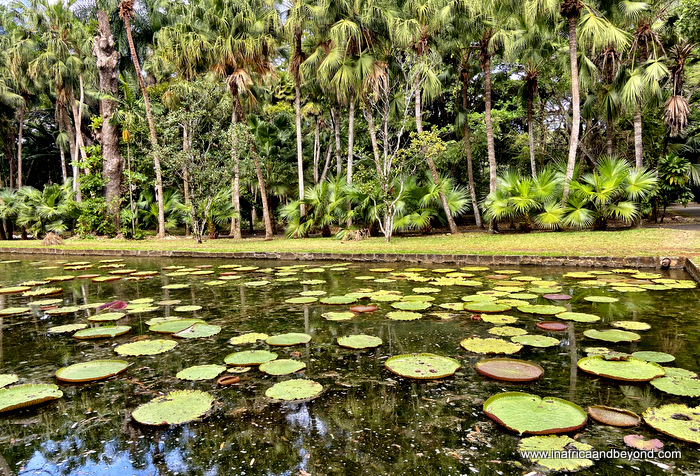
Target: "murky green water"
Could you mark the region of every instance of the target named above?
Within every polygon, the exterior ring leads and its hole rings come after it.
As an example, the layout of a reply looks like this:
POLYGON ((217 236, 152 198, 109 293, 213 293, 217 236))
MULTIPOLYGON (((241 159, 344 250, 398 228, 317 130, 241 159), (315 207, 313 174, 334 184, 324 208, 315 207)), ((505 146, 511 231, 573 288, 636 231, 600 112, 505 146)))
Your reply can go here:
MULTIPOLYGON (((0 416, 0 473, 31 475, 156 475, 175 474, 210 475, 389 474, 393 475, 524 474, 534 469, 533 464, 517 455, 518 436, 497 426, 482 413, 483 400, 501 391, 521 391, 567 399, 580 405, 603 404, 641 412, 650 406, 676 402, 697 405, 697 400, 663 394, 647 384, 624 385, 576 371, 576 360, 585 356, 584 347, 605 345, 617 351, 656 350, 676 355, 675 366, 699 371, 700 322, 698 308, 700 291, 693 289, 623 293, 603 288, 581 286, 577 281, 562 278, 565 268, 519 268, 522 273, 562 283, 562 291, 575 297, 564 305, 602 317, 602 321, 591 324, 575 323, 571 331, 548 334, 561 339, 560 346, 542 349, 526 347, 516 357, 539 363, 546 370, 543 378, 533 384, 511 384, 487 379, 475 373, 473 365, 483 357, 461 350, 459 341, 472 335, 487 336, 490 324, 471 320, 467 311, 448 321, 431 315, 440 303, 459 302, 460 297, 500 285, 484 272, 475 273, 483 287, 443 286, 421 320, 400 323, 385 318, 391 303, 378 303, 379 310, 337 323, 322 318, 323 312, 345 310, 350 306, 285 304, 285 300, 307 290, 323 290, 333 296, 363 288, 394 290, 413 295, 413 288, 431 285, 399 279, 388 284, 354 278, 369 275, 372 267, 412 268, 412 264, 351 264, 336 272, 329 263, 308 263, 295 274, 281 277, 275 269, 245 273, 243 279, 212 287, 204 283, 219 276, 218 264, 239 264, 276 267, 301 263, 126 259, 126 268, 159 271, 159 275, 147 280, 95 283, 86 278, 48 285, 63 287, 63 306, 151 297, 158 301, 175 299, 204 308, 192 314, 224 328, 218 336, 196 341, 180 341, 175 350, 155 356, 125 358, 133 365, 123 374, 107 381, 78 385, 60 385, 65 397, 52 403, 0 416), (268 377, 254 369, 232 387, 217 387, 215 381, 189 382, 176 379, 175 373, 194 364, 223 363, 224 356, 239 349, 267 349, 265 343, 233 347, 227 340, 248 330, 267 333, 304 332, 313 336, 310 344, 275 349, 282 359, 293 354, 308 365, 302 376, 324 384, 324 393, 313 402, 283 405, 269 402, 263 393, 275 382, 300 376, 268 377), (202 421, 171 428, 152 429, 132 422, 130 414, 138 405, 172 389, 197 389, 209 392, 217 399, 212 413, 202 421), (429 352, 457 358, 463 365, 454 377, 433 381, 410 381, 389 373, 383 365, 388 356, 415 352, 429 352), (639 343, 610 344, 584 338, 585 329, 607 329, 614 320, 638 320, 652 324, 639 343), (359 352, 338 347, 336 338, 358 332, 382 337, 384 344, 377 349, 359 352), (214 275, 169 277, 163 266, 189 266, 213 264, 214 275), (591 294, 620 297, 615 304, 593 304, 582 299, 591 294), (277 281, 281 278, 322 279, 325 284, 303 285, 298 281, 277 281), (190 283, 186 290, 163 290, 163 284, 190 283), (251 288, 242 283, 267 278, 273 283, 251 288), (307 269, 324 266, 323 272, 309 273, 307 269)), ((21 382, 55 383, 54 373, 59 367, 94 359, 116 357, 113 348, 148 333, 147 319, 175 314, 171 307, 161 306, 157 311, 131 315, 118 323, 133 326, 130 334, 113 339, 78 341, 69 335, 46 336, 50 326, 86 321, 92 310, 52 317, 40 312, 0 320, 0 373, 18 373, 21 382)), ((649 461, 602 460, 580 474, 700 474, 700 456, 696 447, 660 434, 645 426, 625 430, 589 422, 578 438, 599 450, 624 449, 623 436, 633 433, 663 440, 666 450, 682 449, 682 459, 655 461, 670 466, 665 470, 649 461)), ((43 260, 0 265, 0 284, 4 287, 56 275, 110 272, 95 265, 87 271, 63 271, 63 261, 43 260)), ((534 334, 544 334, 534 326, 539 317, 513 311, 506 313, 521 318, 516 325, 534 334)), ((0 310, 29 302, 20 295, 0 296, 0 310)), ((662 272, 665 278, 690 279, 684 272, 662 272)), ((441 275, 427 270, 422 275, 435 278, 441 275)), ((551 304, 541 297, 530 303, 551 304)))

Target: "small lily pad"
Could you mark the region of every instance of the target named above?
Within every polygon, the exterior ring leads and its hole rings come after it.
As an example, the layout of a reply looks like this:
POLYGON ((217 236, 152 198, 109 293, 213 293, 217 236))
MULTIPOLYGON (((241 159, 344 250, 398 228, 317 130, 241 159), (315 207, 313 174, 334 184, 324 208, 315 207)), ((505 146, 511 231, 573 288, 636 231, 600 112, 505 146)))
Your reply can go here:
POLYGON ((645 360, 649 362, 664 363, 672 362, 676 359, 674 356, 663 352, 647 351, 638 351, 631 354, 633 355, 631 356, 645 360))
POLYGON ((308 304, 313 303, 318 301, 318 298, 311 296, 299 296, 301 297, 297 297, 286 299, 285 302, 289 304, 308 304))
POLYGON ((523 306, 519 306, 517 309, 521 312, 530 314, 545 315, 553 315, 562 313, 567 311, 566 307, 561 306, 547 305, 527 305, 523 306))
POLYGON ((652 327, 648 323, 637 321, 615 321, 610 324, 613 327, 633 331, 641 331, 648 330, 652 327))
POLYGON ((80 311, 81 310, 79 306, 65 306, 67 307, 63 307, 54 309, 50 309, 46 311, 46 314, 51 316, 58 315, 63 315, 75 313, 80 311))
POLYGON ((532 335, 529 334, 525 335, 515 336, 511 338, 511 341, 516 343, 533 347, 543 348, 555 346, 559 345, 560 341, 557 339, 552 337, 539 335, 532 335))
POLYGON ((226 370, 226 366, 213 364, 206 365, 199 365, 186 368, 178 372, 176 375, 178 379, 191 381, 210 380, 217 377, 226 370))
POLYGON ((471 312, 488 313, 496 313, 508 311, 512 308, 506 304, 501 304, 493 302, 466 302, 464 305, 464 309, 471 312))
POLYGON ((116 321, 125 317, 126 317, 126 314, 117 312, 109 312, 107 313, 103 313, 97 314, 93 316, 88 317, 88 321, 93 322, 103 322, 116 321))
POLYGON ((134 411, 132 415, 134 419, 141 424, 157 426, 166 425, 175 425, 184 423, 195 420, 205 415, 212 407, 214 399, 211 395, 205 392, 193 390, 182 390, 171 392, 163 396, 158 397, 147 403, 139 406, 134 411))
POLYGON ((63 397, 63 392, 59 390, 58 386, 50 384, 23 384, 0 389, 0 413, 40 404, 49 401, 63 397))
POLYGON ((495 338, 489 338, 471 337, 461 341, 460 344, 465 350, 480 354, 513 354, 521 350, 523 345, 495 338))
POLYGON ((221 331, 221 327, 217 325, 213 325, 202 323, 196 323, 190 327, 179 332, 173 334, 174 337, 189 339, 206 338, 211 337, 220 333, 221 331))
POLYGON ((224 360, 227 365, 240 366, 244 366, 259 365, 269 361, 274 360, 278 357, 278 354, 264 350, 252 350, 246 351, 237 352, 227 355, 224 360))
POLYGON ((120 345, 114 349, 116 353, 120 355, 131 356, 156 355, 172 350, 177 346, 176 342, 171 340, 158 339, 154 340, 144 340, 120 345))
POLYGON ((602 318, 593 314, 574 312, 570 312, 569 311, 556 314, 556 317, 563 320, 567 320, 577 322, 589 323, 598 321, 602 318))
POLYGON ((263 340, 267 339, 270 335, 263 333, 259 333, 252 332, 244 334, 231 338, 228 342, 233 345, 237 345, 253 343, 257 342, 259 340, 263 340))
POLYGON ((484 322, 499 325, 512 324, 518 321, 518 318, 512 316, 502 315, 497 315, 481 314, 480 319, 484 322))
POLYGON ((298 372, 306 368, 306 364, 300 361, 291 359, 279 359, 266 362, 260 365, 259 370, 270 375, 279 376, 286 375, 298 372))
POLYGON ((188 305, 184 306, 179 306, 174 308, 173 311, 178 312, 192 312, 197 311, 202 309, 202 306, 196 305, 188 305))
POLYGON ((559 332, 568 330, 568 325, 560 322, 552 321, 544 321, 542 322, 537 322, 536 325, 539 328, 548 331, 559 331, 559 332))
POLYGON ((185 330, 196 324, 202 324, 205 322, 200 319, 168 319, 150 326, 149 330, 153 332, 165 334, 174 334, 185 330))
POLYGON ((689 397, 700 397, 700 380, 694 378, 680 377, 665 377, 657 378, 651 381, 651 385, 661 391, 674 395, 689 397))
POLYGON ((352 335, 338 338, 337 342, 341 347, 345 347, 353 349, 361 349, 374 348, 379 346, 383 343, 382 339, 374 336, 359 334, 361 335, 352 335))
POLYGON ((393 373, 405 377, 417 379, 437 379, 447 377, 453 375, 461 366, 457 360, 448 357, 444 357, 429 353, 411 354, 399 355, 389 358, 385 363, 386 368, 393 373))
POLYGON ((624 443, 630 447, 644 451, 650 451, 654 452, 663 449, 664 445, 660 440, 656 439, 652 439, 648 440, 642 435, 626 435, 623 439, 624 443))
POLYGON ((323 304, 332 305, 343 305, 352 304, 358 300, 354 297, 346 296, 331 296, 329 297, 323 298, 319 301, 323 304))
POLYGON ((309 343, 311 339, 310 335, 303 333, 286 333, 284 334, 274 335, 266 339, 266 343, 271 346, 290 346, 309 343))
POLYGON ((536 395, 517 392, 506 392, 489 397, 484 404, 483 409, 487 416, 507 428, 520 434, 531 434, 540 435, 560 433, 566 433, 577 430, 585 426, 587 419, 586 412, 579 406, 569 401, 554 397, 548 397, 542 398, 536 395))
POLYGON ((57 380, 66 382, 75 383, 95 381, 106 379, 116 375, 124 371, 128 368, 128 362, 121 360, 96 360, 86 362, 78 363, 59 369, 56 373, 57 380))
POLYGON ((504 358, 498 358, 494 359, 488 359, 482 360, 476 363, 475 368, 478 373, 494 379, 512 382, 527 382, 537 380, 543 375, 544 371, 541 366, 535 363, 523 360, 504 358))
POLYGON ((30 307, 10 307, 12 308, 7 308, 0 310, 0 316, 12 316, 27 313, 30 311, 30 307))
POLYGON ((399 301, 397 302, 393 302, 391 305, 393 308, 405 311, 414 311, 423 310, 427 309, 433 305, 429 302, 413 301, 399 301))
POLYGON ((567 294, 545 294, 542 296, 546 299, 558 301, 563 301, 572 299, 572 296, 567 294))
POLYGON ((31 286, 15 286, 13 287, 4 287, 0 288, 0 295, 9 294, 17 294, 27 292, 31 290, 31 286))
POLYGON ((93 328, 78 330, 73 336, 74 338, 82 340, 91 339, 113 338, 127 333, 131 330, 131 326, 115 326, 113 327, 103 326, 93 328))
POLYGON ((653 428, 660 432, 678 439, 691 443, 700 444, 700 407, 691 407, 681 404, 669 404, 654 408, 648 408, 642 415, 645 422, 653 428))
POLYGON ((373 312, 377 310, 377 306, 373 305, 358 305, 356 306, 350 307, 350 311, 357 313, 368 313, 373 312))
POLYGON ((664 375, 665 373, 664 369, 658 364, 633 357, 630 357, 626 360, 606 360, 603 356, 597 355, 593 355, 579 360, 577 364, 578 368, 586 372, 600 376, 617 380, 642 382, 651 380, 664 375))
POLYGON ((323 386, 319 383, 311 380, 303 379, 295 379, 277 383, 265 391, 265 395, 269 398, 280 401, 303 401, 312 399, 317 397, 323 392, 323 386))
POLYGON ((408 321, 417 320, 422 318, 422 314, 416 312, 406 311, 392 311, 385 314, 388 319, 399 321, 408 321))
MULTIPOLYGON (((547 436, 535 436, 522 439, 518 446, 518 451, 522 454, 536 455, 557 454, 565 454, 568 452, 578 451, 581 455, 594 449, 592 446, 575 440, 565 435, 559 436, 549 435, 547 436)), ((591 467, 595 463, 591 459, 583 458, 553 458, 531 457, 530 460, 545 469, 552 472, 572 472, 591 467)))
POLYGON ((493 335, 507 337, 511 337, 515 336, 524 335, 528 333, 525 329, 509 326, 498 326, 492 328, 488 330, 488 333, 493 335))
POLYGON ((588 406, 588 413, 591 418, 597 422, 612 426, 621 427, 630 427, 638 425, 641 421, 641 418, 635 413, 627 410, 601 405, 588 406))
POLYGON ((616 343, 623 342, 636 342, 642 339, 639 334, 633 332, 614 329, 600 331, 598 330, 590 329, 583 332, 584 336, 593 339, 616 343))
POLYGON ((330 321, 342 321, 349 320, 355 317, 356 314, 354 312, 346 311, 332 311, 321 314, 324 318, 330 321))
POLYGON ((617 298, 605 296, 586 296, 588 297, 584 297, 584 300, 591 302, 598 303, 614 303, 619 301, 619 299, 617 298))

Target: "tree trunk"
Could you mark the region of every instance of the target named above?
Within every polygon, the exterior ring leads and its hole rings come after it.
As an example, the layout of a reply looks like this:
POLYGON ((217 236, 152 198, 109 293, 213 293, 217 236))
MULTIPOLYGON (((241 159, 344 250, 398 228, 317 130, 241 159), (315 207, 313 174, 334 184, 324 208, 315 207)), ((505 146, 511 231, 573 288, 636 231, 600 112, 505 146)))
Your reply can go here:
POLYGON ((643 149, 642 126, 642 120, 641 107, 638 103, 635 107, 633 123, 634 129, 635 160, 635 165, 639 170, 643 165, 643 149))
MULTIPOLYGON (((299 200, 303 200, 304 196, 304 177, 303 154, 303 150, 301 124, 300 86, 298 76, 295 79, 295 121, 296 135, 297 157, 298 179, 299 200)), ((304 203, 300 201, 300 216, 304 217, 306 213, 306 208, 304 203)))
MULTIPOLYGON (((184 201, 186 206, 190 205, 189 174, 187 168, 183 167, 182 171, 183 177, 183 183, 184 201)), ((188 133, 188 126, 186 122, 183 126, 183 153, 188 156, 191 149, 191 140, 188 133)), ((185 223, 185 235, 188 236, 190 235, 189 227, 185 223)), ((194 227, 194 218, 192 224, 194 227)))
POLYGON ((257 153, 257 151, 253 147, 251 154, 253 158, 260 191, 263 211, 263 219, 265 227, 265 240, 271 240, 274 234, 268 204, 265 185, 262 171, 257 153))
POLYGON ((569 52, 571 72, 571 88, 572 95, 571 99, 572 107, 572 124, 569 147, 567 166, 564 185, 562 202, 565 203, 568 201, 570 182, 573 178, 579 139, 580 119, 580 102, 579 81, 577 59, 577 24, 578 16, 572 16, 568 18, 569 28, 569 52))
POLYGON ((533 107, 533 100, 534 98, 530 95, 528 95, 527 108, 528 131, 530 163, 531 167, 531 171, 533 178, 537 175, 536 165, 535 150, 534 130, 533 107))
POLYGON ((336 168, 336 172, 337 176, 342 175, 342 160, 341 143, 340 120, 340 112, 334 108, 331 108, 331 116, 333 124, 335 139, 336 168))
POLYGON ((465 151, 467 159, 468 177, 468 186, 472 203, 475 220, 477 228, 483 228, 483 224, 481 218, 475 188, 473 170, 472 150, 471 145, 470 129, 468 113, 468 78, 465 73, 462 76, 463 81, 462 98, 466 117, 464 127, 464 131, 465 151))
POLYGON ((8 131, 8 135, 6 139, 5 148, 5 152, 6 158, 8 162, 9 172, 9 176, 8 185, 10 189, 15 189, 15 169, 13 153, 11 144, 14 144, 14 134, 10 131, 8 131))
POLYGON ((320 182, 324 182, 327 178, 327 174, 330 168, 330 163, 332 151, 332 145, 330 142, 327 148, 324 167, 320 178, 320 182))
POLYGON ((614 154, 613 137, 613 122, 611 118, 606 121, 606 143, 607 153, 608 157, 612 157, 614 154))
POLYGON ((65 152, 63 148, 64 147, 59 147, 60 160, 61 164, 61 169, 63 182, 67 181, 67 173, 65 157, 65 152))
MULTIPOLYGON (((71 160, 76 156, 75 143, 75 135, 74 130, 69 118, 66 104, 61 104, 59 111, 61 121, 62 129, 68 133, 68 141, 71 160)), ((79 176, 77 166, 72 164, 71 163, 73 176, 73 189, 76 194, 76 201, 81 202, 81 192, 78 185, 78 180, 79 176)))
POLYGON ((103 160, 103 174, 105 181, 104 195, 106 200, 108 213, 112 216, 118 230, 119 227, 119 216, 124 166, 124 160, 119 151, 119 133, 118 126, 112 123, 112 118, 117 109, 117 103, 115 99, 118 95, 118 73, 119 53, 114 47, 114 42, 107 12, 98 9, 97 16, 99 34, 94 37, 93 52, 96 58, 99 77, 99 90, 102 95, 100 102, 100 112, 102 119, 102 125, 100 135, 103 160))
POLYGON ((314 115, 314 138, 313 157, 314 167, 313 171, 314 177, 314 182, 316 185, 319 181, 319 173, 320 151, 320 122, 318 116, 314 115))
POLYGON ((22 158, 23 138, 24 123, 25 117, 26 107, 24 101, 19 109, 18 126, 18 133, 17 156, 17 187, 20 188, 23 186, 22 158))
POLYGON ((486 53, 483 65, 483 69, 485 77, 485 121, 487 140, 487 152, 489 167, 489 189, 490 193, 495 193, 497 186, 497 166, 496 161, 491 109, 491 96, 492 92, 491 87, 491 75, 490 54, 486 53))
POLYGON ((165 238, 165 226, 162 177, 161 166, 159 157, 158 142, 156 134, 155 126, 149 99, 133 41, 129 16, 124 16, 124 22, 130 51, 142 94, 148 122, 150 139, 153 150, 153 156, 156 179, 156 187, 158 207, 158 238, 165 238))
POLYGON ((546 101, 540 95, 540 118, 539 116, 540 124, 540 168, 544 168, 544 160, 546 148, 547 138, 546 131, 545 116, 546 112, 545 109, 546 101))
POLYGON ((353 157, 354 135, 355 104, 355 100, 354 95, 352 95, 349 106, 348 138, 347 177, 347 182, 349 185, 352 184, 353 167, 353 157))
MULTIPOLYGON (((240 170, 239 157, 237 147, 237 143, 232 143, 231 148, 231 153, 234 164, 232 183, 232 203, 237 216, 232 219, 230 234, 235 239, 242 239, 241 226, 240 190, 240 170)), ((237 102, 237 97, 235 92, 232 88, 233 101, 232 114, 232 125, 237 124, 237 116, 236 112, 237 102)), ((235 134, 233 140, 237 141, 235 134)))

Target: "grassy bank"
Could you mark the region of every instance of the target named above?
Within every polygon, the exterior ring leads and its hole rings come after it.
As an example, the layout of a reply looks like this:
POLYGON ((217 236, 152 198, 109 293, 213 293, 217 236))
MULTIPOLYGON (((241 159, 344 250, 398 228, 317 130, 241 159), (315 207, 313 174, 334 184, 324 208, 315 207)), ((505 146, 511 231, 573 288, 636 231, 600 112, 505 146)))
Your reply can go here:
MULTIPOLYGON (((394 238, 391 243, 386 243, 380 238, 372 238, 357 242, 343 242, 330 238, 284 239, 280 238, 268 242, 253 237, 238 241, 227 239, 209 240, 200 245, 187 238, 148 239, 140 241, 108 239, 70 239, 55 248, 71 249, 136 250, 161 250, 227 252, 256 251, 350 253, 424 253, 506 255, 627 256, 700 256, 700 231, 694 231, 663 228, 646 228, 632 230, 601 232, 569 232, 491 235, 484 233, 466 233, 458 235, 438 235, 394 238)), ((41 241, 0 241, 0 250, 11 248, 43 248, 41 241)))

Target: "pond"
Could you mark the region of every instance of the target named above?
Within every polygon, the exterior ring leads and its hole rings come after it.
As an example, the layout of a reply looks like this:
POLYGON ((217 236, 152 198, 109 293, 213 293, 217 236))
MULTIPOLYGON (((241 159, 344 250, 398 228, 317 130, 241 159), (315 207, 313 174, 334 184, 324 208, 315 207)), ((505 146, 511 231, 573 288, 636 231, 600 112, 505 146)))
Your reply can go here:
MULTIPOLYGON (((584 409, 599 404, 630 410, 640 415, 648 408, 674 403, 696 406, 699 399, 665 393, 648 383, 607 379, 577 369, 577 362, 596 346, 627 354, 639 351, 655 351, 675 355, 675 361, 661 365, 697 372, 700 341, 699 292, 683 271, 592 270, 532 267, 480 269, 408 264, 200 260, 93 259, 61 261, 54 257, 23 259, 0 255, 0 292, 24 283, 33 291, 60 287, 59 295, 25 296, 21 293, 0 294, 0 309, 20 308, 0 318, 0 374, 16 374, 23 383, 57 384, 64 395, 60 399, 0 414, 0 473, 20 474, 181 475, 484 474, 520 475, 539 469, 535 463, 519 456, 518 444, 524 438, 487 417, 483 408, 486 398, 505 392, 521 392, 570 400, 584 409), (476 373, 475 363, 494 356, 467 351, 459 342, 471 337, 510 339, 521 332, 550 338, 546 348, 527 345, 510 357, 534 362, 544 369, 543 377, 528 383, 498 381, 476 373), (135 422, 131 415, 137 407, 173 390, 202 390, 214 398, 205 417, 179 425, 148 426, 135 422), (282 377, 266 374, 253 367, 220 367, 210 379, 191 381, 175 377, 182 370, 195 365, 223 364, 229 354, 249 350, 268 350, 304 369, 282 377), (430 353, 456 359, 461 366, 453 376, 429 380, 404 378, 386 369, 387 358, 409 353, 430 353), (58 368, 99 359, 122 359, 130 364, 127 370, 111 378, 91 383, 57 382, 58 368), (316 399, 283 403, 265 396, 274 383, 310 378, 324 387, 316 399), (205 338, 180 338, 148 331, 153 318, 201 318, 203 331, 220 333, 205 338), (48 329, 70 324, 131 326, 129 333, 112 338, 81 340, 48 329), (304 333, 311 341, 289 346, 269 346, 264 340, 232 345, 230 339, 252 332, 264 334, 304 333), (177 346, 157 355, 117 355, 116 347, 145 339, 176 341, 177 346), (639 321, 621 325, 642 336, 638 342, 607 342, 586 331, 613 329, 618 321, 639 321), (338 346, 337 338, 357 334, 373 335, 383 341, 379 347, 357 350, 338 346), (563 306, 565 310, 599 316, 596 322, 577 322, 550 315, 563 309, 522 308, 529 305, 563 306), (567 324, 565 331, 545 331, 535 325, 544 320, 567 324), (126 309, 97 310, 98 305, 118 301, 130 303, 126 309), (117 321, 94 323, 95 316, 121 311, 117 321), (218 374, 241 378, 233 385, 217 385, 218 374), (371 311, 350 313, 351 306, 373 304, 378 309, 371 311), (612 302, 590 302, 590 296, 610 297, 612 302), (517 317, 512 324, 489 316, 517 317), (551 314, 523 313, 520 309, 546 311, 551 314), (96 276, 112 276, 115 281, 96 280, 96 276)), ((584 427, 567 435, 600 451, 628 449, 622 439, 631 433, 662 440, 666 451, 682 451, 681 457, 649 459, 601 459, 579 474, 699 474, 700 462, 697 446, 663 434, 644 424, 631 428, 608 426, 589 419, 584 427)))

